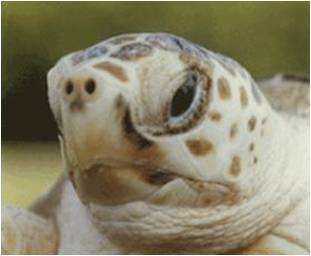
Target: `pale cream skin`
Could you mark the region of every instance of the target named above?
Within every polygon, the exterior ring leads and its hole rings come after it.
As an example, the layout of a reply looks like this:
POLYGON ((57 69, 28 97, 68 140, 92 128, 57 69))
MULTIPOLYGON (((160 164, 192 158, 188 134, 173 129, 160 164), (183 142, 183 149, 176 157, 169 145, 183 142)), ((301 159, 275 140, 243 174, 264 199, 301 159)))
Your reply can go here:
MULTIPOLYGON (((62 135, 60 139, 65 169, 73 185, 67 179, 59 184, 45 199, 39 200, 31 209, 45 216, 53 216, 58 230, 54 251, 60 254, 151 253, 267 253, 301 254, 309 252, 308 209, 309 133, 308 119, 304 116, 292 111, 281 112, 273 109, 246 70, 233 60, 197 47, 182 39, 165 34, 133 34, 114 38, 81 53, 74 53, 63 57, 49 73, 48 78, 50 105, 62 135), (175 108, 174 101, 183 86, 194 90, 189 104, 182 111, 175 108), (59 198, 54 209, 45 210, 46 203, 52 197, 59 198)), ((8 245, 7 239, 1 244, 9 252, 21 245, 8 245)), ((6 210, 7 219, 4 223, 15 222, 10 217, 16 210, 6 210)), ((297 109, 294 102, 290 109, 297 109)), ((6 230, 19 229, 15 226, 6 230)), ((52 238, 56 231, 50 231, 52 238)))

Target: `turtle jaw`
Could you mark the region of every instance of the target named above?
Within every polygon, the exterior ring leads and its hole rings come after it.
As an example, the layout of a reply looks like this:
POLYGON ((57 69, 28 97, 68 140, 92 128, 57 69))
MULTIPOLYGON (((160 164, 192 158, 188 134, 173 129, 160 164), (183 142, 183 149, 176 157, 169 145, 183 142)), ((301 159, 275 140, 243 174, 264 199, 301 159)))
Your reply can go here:
POLYGON ((179 206, 204 207, 226 202, 232 202, 232 199, 238 194, 234 187, 228 184, 224 184, 217 182, 198 180, 180 175, 176 171, 161 167, 151 167, 144 164, 140 165, 127 163, 122 163, 106 159, 104 160, 98 160, 87 167, 83 168, 69 164, 67 167, 70 179, 81 201, 86 205, 91 203, 108 206, 120 206, 129 203, 141 201, 152 204, 159 205, 179 206))
POLYGON ((161 169, 151 169, 144 166, 128 166, 120 165, 114 166, 110 164, 108 165, 102 162, 93 164, 89 167, 84 169, 77 167, 71 167, 68 171, 71 181, 79 197, 83 203, 95 203, 105 205, 119 205, 134 201, 143 201, 162 187, 162 186, 171 182, 176 178, 172 173, 161 169))

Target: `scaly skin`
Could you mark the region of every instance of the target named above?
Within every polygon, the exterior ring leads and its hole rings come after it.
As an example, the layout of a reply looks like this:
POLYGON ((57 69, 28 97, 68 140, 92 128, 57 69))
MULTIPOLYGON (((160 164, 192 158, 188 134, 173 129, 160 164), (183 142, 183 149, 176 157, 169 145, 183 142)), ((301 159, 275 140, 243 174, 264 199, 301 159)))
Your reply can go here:
MULTIPOLYGON (((291 79, 269 80, 274 86, 277 82, 285 86, 266 87, 267 79, 261 84, 267 99, 246 70, 231 59, 204 49, 185 40, 168 34, 150 34, 132 34, 115 37, 85 50, 67 55, 58 62, 48 75, 49 101, 61 133, 60 139, 65 170, 71 182, 65 177, 43 198, 38 200, 30 209, 33 213, 55 220, 58 239, 57 250, 58 254, 153 253, 184 253, 307 254, 309 250, 308 211, 309 129, 307 115, 309 111, 309 95, 296 93, 306 88, 307 82, 287 83, 291 79)), ((19 251, 6 245, 5 252, 19 251)), ((49 234, 54 237, 55 228, 49 234)))

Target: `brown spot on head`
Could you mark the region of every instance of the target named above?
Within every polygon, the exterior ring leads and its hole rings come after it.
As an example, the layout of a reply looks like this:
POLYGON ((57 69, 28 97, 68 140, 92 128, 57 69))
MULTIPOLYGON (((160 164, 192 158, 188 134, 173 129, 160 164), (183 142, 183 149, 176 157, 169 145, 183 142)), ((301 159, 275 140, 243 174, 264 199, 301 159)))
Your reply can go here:
POLYGON ((210 205, 212 202, 212 200, 210 198, 206 198, 205 200, 204 198, 204 202, 206 205, 210 205))
POLYGON ((239 157, 235 155, 232 159, 231 162, 229 170, 229 172, 232 176, 236 177, 240 174, 241 170, 241 164, 240 157, 239 157))
POLYGON ((203 188, 204 190, 205 186, 203 182, 199 182, 198 184, 198 188, 202 190, 203 188))
POLYGON ((115 104, 116 109, 122 109, 126 104, 124 99, 122 95, 120 94, 116 97, 115 101, 114 106, 115 104))
POLYGON ((220 121, 222 117, 220 113, 218 112, 209 112, 208 115, 211 120, 215 122, 219 122, 220 121))
POLYGON ((206 74, 207 78, 208 76, 210 81, 213 74, 214 65, 210 62, 199 62, 197 58, 190 54, 189 53, 181 52, 179 56, 179 59, 188 66, 192 67, 192 69, 203 70, 200 72, 206 74))
POLYGON ((244 87, 242 85, 240 88, 240 99, 241 105, 243 108, 247 106, 248 104, 248 99, 246 91, 244 87))
POLYGON ((218 79, 218 89, 219 97, 224 100, 229 99, 231 97, 231 93, 229 84, 226 78, 224 77, 222 77, 218 79))
POLYGON ((121 81, 124 82, 128 81, 128 78, 125 72, 122 67, 119 66, 113 63, 109 62, 100 62, 102 63, 95 64, 94 67, 95 68, 102 70, 104 70, 107 72, 108 72, 116 78, 121 81))
POLYGON ((213 150, 213 146, 212 143, 205 139, 194 139, 192 140, 188 140, 187 139, 186 144, 191 153, 194 155, 200 156, 205 155, 209 153, 213 150))
POLYGON ((180 60, 186 64, 191 64, 193 62, 193 58, 190 54, 182 52, 181 53, 179 56, 180 60))
POLYGON ((248 127, 249 131, 253 131, 255 129, 257 120, 255 116, 253 116, 249 119, 248 123, 248 127))
POLYGON ((115 99, 114 104, 114 106, 116 110, 116 112, 115 112, 117 120, 122 120, 124 118, 124 114, 127 110, 128 105, 127 104, 126 100, 124 98, 120 93, 115 99))
POLYGON ((122 46, 116 53, 111 54, 111 57, 117 58, 123 60, 131 61, 135 60, 151 55, 152 51, 153 48, 149 45, 140 43, 133 43, 122 46))
POLYGON ((253 151, 255 146, 254 143, 250 143, 249 147, 249 151, 252 152, 253 151))
POLYGON ((253 157, 255 158, 253 160, 254 164, 256 164, 258 160, 257 157, 253 157))
POLYGON ((230 129, 230 138, 233 139, 236 135, 238 131, 238 128, 237 123, 236 123, 232 124, 232 125, 230 129))

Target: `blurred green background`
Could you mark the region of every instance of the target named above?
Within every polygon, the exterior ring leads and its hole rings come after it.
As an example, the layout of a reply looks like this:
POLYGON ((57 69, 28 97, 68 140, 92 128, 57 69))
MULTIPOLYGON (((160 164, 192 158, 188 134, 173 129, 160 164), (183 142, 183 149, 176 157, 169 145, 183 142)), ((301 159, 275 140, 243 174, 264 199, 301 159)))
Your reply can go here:
POLYGON ((2 2, 2 118, 2 199, 4 203, 26 206, 55 179, 61 169, 60 157, 56 139, 56 128, 47 103, 46 88, 46 72, 62 55, 91 45, 99 41, 121 33, 138 32, 167 32, 179 35, 215 51, 221 52, 234 58, 248 69, 255 77, 269 75, 280 71, 309 75, 309 2, 2 2))

